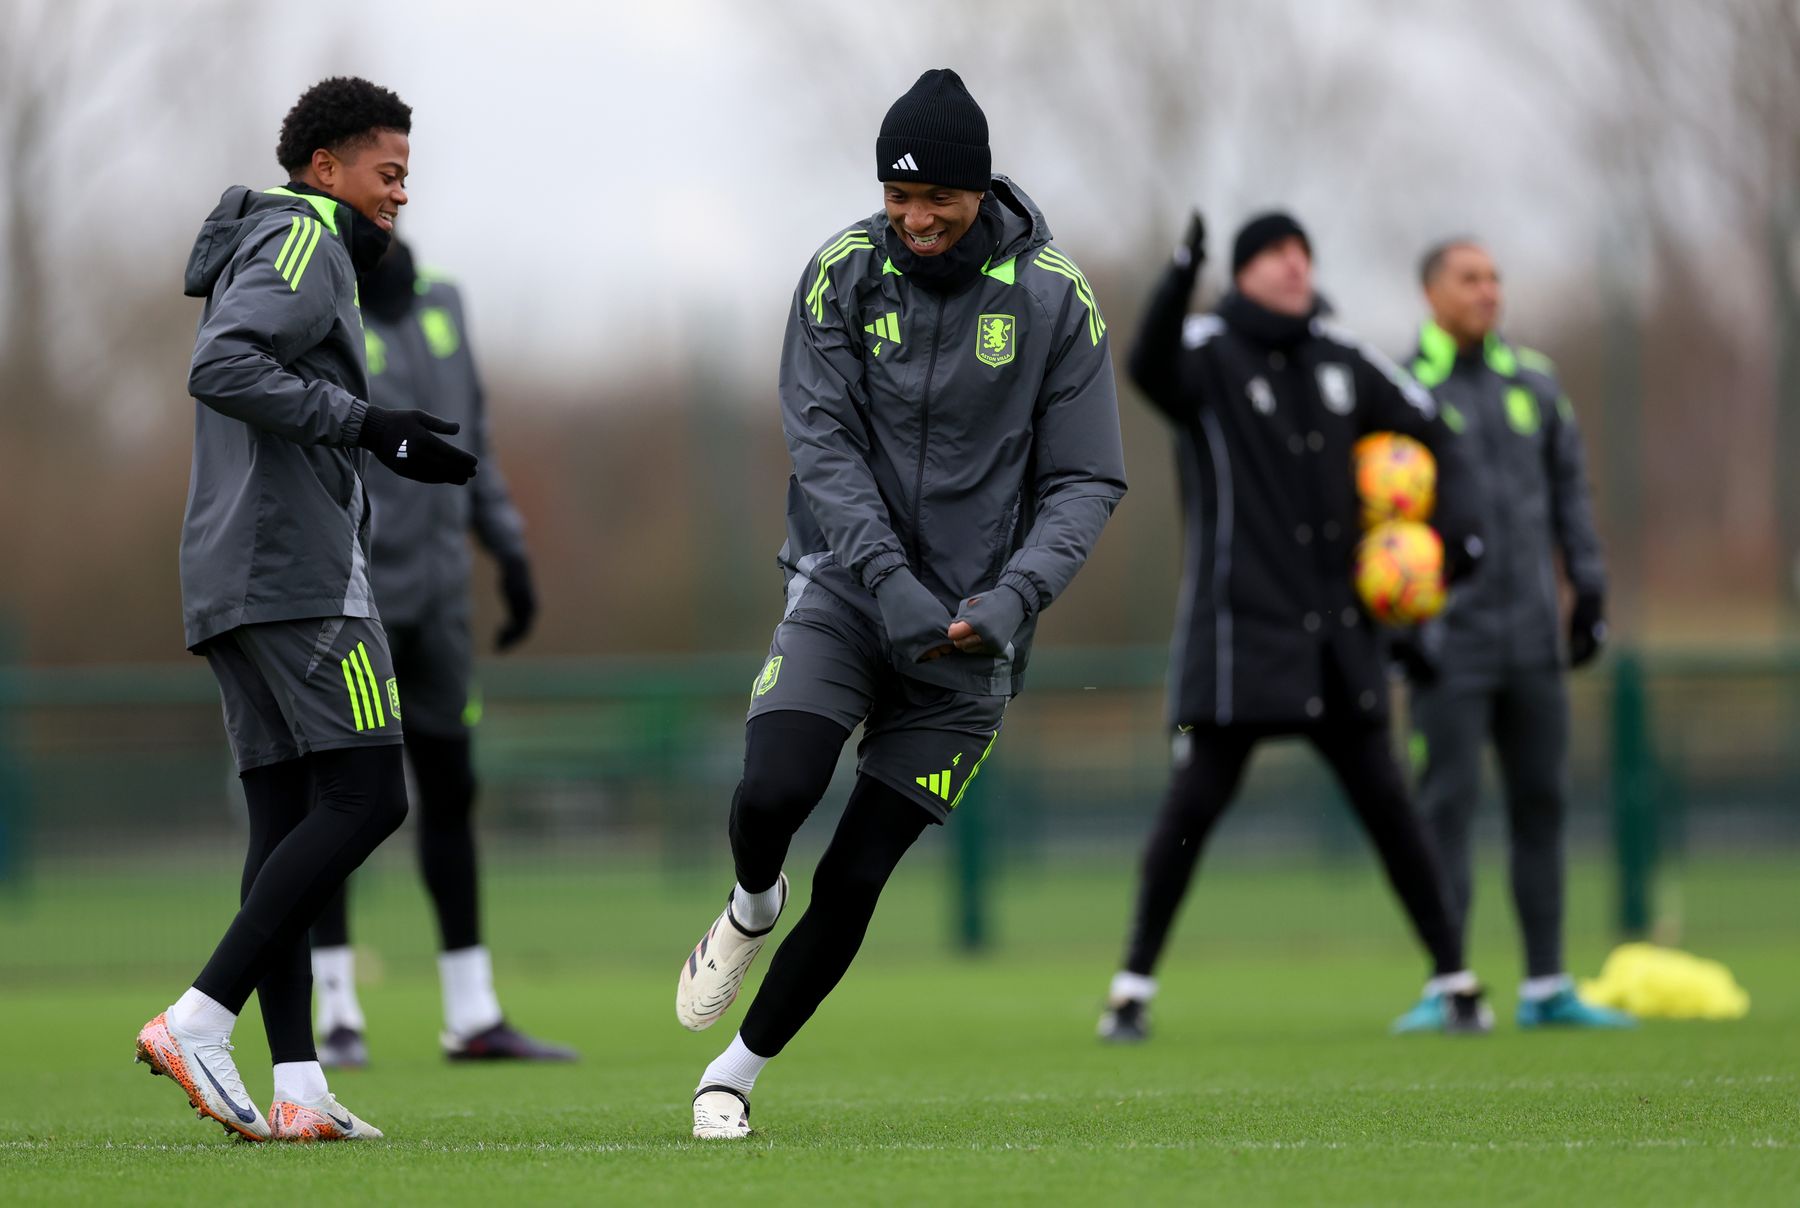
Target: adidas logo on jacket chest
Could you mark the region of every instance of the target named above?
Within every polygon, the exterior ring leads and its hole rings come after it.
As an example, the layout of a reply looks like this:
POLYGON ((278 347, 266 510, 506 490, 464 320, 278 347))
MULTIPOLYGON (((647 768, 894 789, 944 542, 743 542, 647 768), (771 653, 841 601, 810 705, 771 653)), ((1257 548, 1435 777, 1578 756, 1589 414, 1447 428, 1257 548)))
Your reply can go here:
MULTIPOLYGON (((1020 338, 1016 314, 995 311, 981 313, 976 319, 972 336, 956 335, 948 337, 939 352, 957 354, 957 345, 965 346, 967 351, 959 355, 971 355, 981 363, 997 369, 1016 360, 1020 338)), ((863 331, 869 339, 868 350, 871 357, 879 357, 905 344, 901 314, 899 310, 888 310, 863 326, 863 331)))

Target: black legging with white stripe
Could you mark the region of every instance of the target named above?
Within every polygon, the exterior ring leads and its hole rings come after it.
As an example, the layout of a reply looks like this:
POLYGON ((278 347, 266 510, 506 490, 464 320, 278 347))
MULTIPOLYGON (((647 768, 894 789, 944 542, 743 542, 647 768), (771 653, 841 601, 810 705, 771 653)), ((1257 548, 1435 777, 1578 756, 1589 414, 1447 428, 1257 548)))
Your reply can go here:
POLYGON ((1382 860, 1388 879, 1440 975, 1464 969, 1462 940, 1450 912, 1436 859, 1420 820, 1413 813, 1405 784, 1393 753, 1390 728, 1358 721, 1340 725, 1329 720, 1300 729, 1250 726, 1198 726, 1190 733, 1191 747, 1174 775, 1143 856, 1142 874, 1124 968, 1145 977, 1153 973, 1208 836, 1233 799, 1255 745, 1268 738, 1296 734, 1307 739, 1330 766, 1382 860))

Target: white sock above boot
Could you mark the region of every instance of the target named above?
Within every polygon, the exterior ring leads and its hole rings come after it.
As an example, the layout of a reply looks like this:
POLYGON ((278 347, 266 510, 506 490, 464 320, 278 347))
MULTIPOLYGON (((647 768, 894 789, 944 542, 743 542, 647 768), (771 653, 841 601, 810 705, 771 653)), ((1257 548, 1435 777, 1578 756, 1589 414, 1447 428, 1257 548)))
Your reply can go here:
POLYGON ((1527 1002, 1540 1002, 1548 999, 1565 990, 1573 987, 1573 980, 1567 973, 1554 975, 1528 978, 1521 983, 1519 993, 1521 999, 1527 1002))
POLYGON ((167 1012, 168 1023, 183 1032, 206 1037, 228 1037, 234 1028, 237 1016, 215 1000, 191 986, 167 1012))
POLYGON ((782 907, 781 883, 779 877, 774 885, 758 893, 750 893, 740 884, 734 887, 730 905, 731 918, 742 928, 750 932, 762 931, 775 925, 782 907))
POLYGON ((328 1093, 327 1081, 321 1064, 315 1061, 275 1063, 273 1067, 273 1100, 300 1103, 315 1103, 328 1093))
POLYGON ((740 1036, 735 1036, 728 1048, 705 1069, 699 1086, 721 1085, 733 1088, 748 1096, 753 1089, 755 1080, 769 1059, 756 1055, 746 1047, 740 1036))
POLYGON ((1109 1001, 1115 1005, 1127 1001, 1149 1002, 1155 995, 1157 986, 1154 977, 1121 971, 1114 975, 1109 988, 1109 1001))
POLYGON ((347 945, 313 948, 311 957, 314 982, 316 1011, 315 1018, 316 1030, 323 1037, 336 1028, 343 1027, 359 1032, 365 1031, 365 1019, 356 993, 353 950, 347 945))
POLYGON ((438 960, 446 1031, 458 1039, 467 1039, 501 1022, 502 1012, 494 990, 490 954, 484 946, 479 945, 440 954, 438 960))

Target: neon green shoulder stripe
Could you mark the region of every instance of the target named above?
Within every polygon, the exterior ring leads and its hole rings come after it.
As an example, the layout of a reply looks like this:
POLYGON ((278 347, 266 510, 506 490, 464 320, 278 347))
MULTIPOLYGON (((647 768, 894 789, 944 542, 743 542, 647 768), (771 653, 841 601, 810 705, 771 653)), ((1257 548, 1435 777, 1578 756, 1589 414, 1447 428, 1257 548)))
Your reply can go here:
POLYGON ((332 199, 310 194, 297 193, 284 187, 276 187, 265 190, 265 194, 299 198, 310 204, 318 214, 320 220, 333 235, 338 234, 336 215, 338 203, 332 199))
POLYGON ((425 265, 416 267, 415 272, 414 291, 416 295, 425 295, 433 285, 455 285, 455 280, 448 272, 435 266, 425 265))
POLYGON ((1092 344, 1097 346, 1106 330, 1106 324, 1100 312, 1087 279, 1074 262, 1052 247, 1046 246, 1033 263, 1037 266, 1070 280, 1074 286, 1077 296, 1087 308, 1088 327, 1092 344))
POLYGON ((1431 388, 1439 385, 1451 375, 1456 357, 1456 345, 1453 337, 1433 321, 1427 320, 1420 326, 1419 345, 1420 355, 1411 366, 1413 375, 1424 387, 1431 388))
POLYGON ((294 215, 286 238, 276 256, 274 265, 279 275, 296 291, 325 228, 321 223, 308 216, 294 215))
POLYGON ((1537 350, 1518 346, 1515 350, 1520 364, 1539 373, 1554 376, 1556 372, 1555 364, 1549 357, 1537 350))
POLYGON ((1512 348, 1495 333, 1490 332, 1484 343, 1484 359, 1489 368, 1502 377, 1510 378, 1517 374, 1518 360, 1512 348))
POLYGON ((823 320, 825 295, 830 285, 829 271, 834 266, 860 250, 872 249, 873 245, 866 232, 860 227, 845 232, 825 248, 818 256, 818 274, 806 297, 806 302, 816 322, 823 320))

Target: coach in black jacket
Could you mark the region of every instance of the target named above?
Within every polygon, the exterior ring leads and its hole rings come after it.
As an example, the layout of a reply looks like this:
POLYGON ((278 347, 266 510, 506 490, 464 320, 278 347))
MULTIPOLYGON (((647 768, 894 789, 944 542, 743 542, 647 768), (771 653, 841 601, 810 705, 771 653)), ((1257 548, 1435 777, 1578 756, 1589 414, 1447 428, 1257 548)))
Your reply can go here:
POLYGON ((1186 316, 1187 302, 1201 266, 1204 228, 1198 216, 1152 299, 1129 364, 1133 381, 1175 427, 1188 549, 1172 655, 1171 720, 1176 728, 1173 783, 1149 843, 1125 968, 1116 978, 1100 1034, 1111 1039, 1141 1039, 1154 968, 1208 832, 1229 804, 1255 743, 1267 737, 1304 735, 1330 764, 1381 855, 1389 877, 1435 964, 1424 999, 1396 1025, 1398 1030, 1483 1030, 1489 1018, 1447 910, 1438 871, 1394 758, 1388 726, 1384 642, 1354 596, 1352 560, 1361 522, 1351 459, 1355 440, 1372 431, 1402 431, 1426 443, 1440 462, 1440 526, 1452 579, 1471 569, 1481 550, 1468 463, 1428 393, 1380 354, 1330 323, 1312 285, 1311 243, 1294 218, 1274 212, 1249 221, 1234 241, 1233 288, 1211 314, 1186 316))

